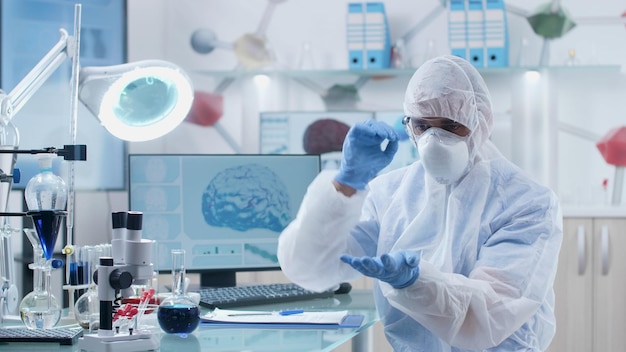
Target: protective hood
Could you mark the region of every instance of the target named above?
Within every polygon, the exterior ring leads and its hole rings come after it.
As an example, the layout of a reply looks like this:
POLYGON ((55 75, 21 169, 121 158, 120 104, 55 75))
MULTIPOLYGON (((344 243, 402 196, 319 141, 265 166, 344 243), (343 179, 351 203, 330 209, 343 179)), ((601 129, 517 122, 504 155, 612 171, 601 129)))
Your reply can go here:
POLYGON ((416 71, 410 80, 407 87, 404 100, 404 112, 406 116, 419 118, 436 117, 443 117, 459 122, 470 129, 468 144, 471 163, 476 163, 476 157, 483 159, 490 159, 500 154, 489 140, 493 124, 493 117, 491 100, 489 92, 483 79, 479 73, 469 62, 455 56, 445 55, 427 61, 416 71))

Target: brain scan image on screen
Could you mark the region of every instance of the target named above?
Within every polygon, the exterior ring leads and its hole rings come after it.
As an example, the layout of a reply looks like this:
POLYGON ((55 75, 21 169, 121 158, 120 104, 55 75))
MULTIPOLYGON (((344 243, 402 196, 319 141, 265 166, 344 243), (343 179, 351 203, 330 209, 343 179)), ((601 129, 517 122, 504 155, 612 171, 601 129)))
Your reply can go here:
POLYGON ((329 118, 324 118, 315 121, 308 125, 303 135, 303 148, 307 154, 320 154, 332 152, 338 152, 342 151, 344 139, 350 129, 349 125, 335 119, 329 118))
POLYGON ((287 188, 277 175, 270 169, 261 165, 251 164, 228 168, 219 173, 211 180, 202 196, 202 212, 205 220, 210 226, 227 227, 240 231, 244 231, 256 228, 264 228, 279 232, 283 230, 291 220, 287 188))
POLYGON ((180 217, 170 214, 159 214, 157 215, 151 214, 149 210, 143 219, 143 232, 147 238, 155 240, 173 240, 180 234, 181 230, 180 217))
POLYGON ((341 154, 344 140, 351 126, 357 123, 373 119, 375 113, 366 111, 298 112, 282 112, 260 112, 260 150, 262 154, 319 154, 322 162, 322 169, 338 169, 341 162, 341 154))
POLYGON ((157 155, 146 155, 145 157, 129 160, 129 168, 135 171, 129 173, 130 183, 133 184, 153 184, 157 183, 162 184, 170 184, 180 177, 180 160, 176 158, 164 158, 157 155))
MULTIPOLYGON (((191 272, 207 273, 213 270, 233 272, 233 270, 274 270, 280 267, 276 254, 279 235, 295 217, 308 186, 319 173, 321 166, 321 157, 317 154, 269 155, 257 154, 248 155, 242 154, 223 155, 206 154, 130 154, 129 159, 129 209, 144 212, 144 238, 158 241, 160 249, 185 248, 187 269, 191 272)), ((160 270, 166 267, 161 257, 159 263, 160 270)))
POLYGON ((147 161, 145 176, 149 182, 162 182, 165 180, 167 173, 167 166, 163 160, 158 158, 152 158, 147 161))
POLYGON ((150 184, 146 183, 134 188, 135 196, 135 208, 145 212, 162 212, 175 210, 176 208, 180 206, 180 192, 177 186, 160 183, 157 185, 156 183, 150 184))
POLYGON ((145 200, 146 210, 157 211, 165 211, 168 203, 167 200, 167 195, 164 190, 159 188, 153 187, 146 190, 146 196, 145 200))

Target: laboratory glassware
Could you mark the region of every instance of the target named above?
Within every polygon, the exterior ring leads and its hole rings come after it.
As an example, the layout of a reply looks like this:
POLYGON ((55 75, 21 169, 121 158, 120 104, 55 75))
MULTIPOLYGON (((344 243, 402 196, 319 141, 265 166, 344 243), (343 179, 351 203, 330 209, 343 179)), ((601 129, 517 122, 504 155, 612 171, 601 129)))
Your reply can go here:
POLYGON ((33 263, 29 266, 34 272, 34 290, 23 298, 19 305, 20 316, 25 325, 30 328, 52 328, 58 323, 61 313, 61 309, 50 289, 51 272, 53 268, 53 252, 61 223, 67 213, 65 209, 67 197, 67 188, 63 179, 52 173, 51 169, 52 163, 52 155, 42 154, 39 158, 40 172, 30 179, 26 187, 24 196, 29 210, 26 214, 32 219, 36 232, 30 229, 25 230, 26 235, 33 247, 34 257, 33 263))
POLYGON ((86 248, 88 261, 88 275, 89 285, 87 291, 79 297, 74 306, 74 312, 76 320, 80 326, 92 332, 99 329, 99 319, 100 311, 97 287, 94 281, 94 273, 96 272, 99 259, 104 254, 102 248, 99 246, 94 246, 86 248))
POLYGON ((56 299, 50 290, 51 270, 52 272, 51 260, 46 260, 43 249, 36 231, 32 229, 24 229, 25 234, 33 246, 34 258, 33 263, 29 264, 29 268, 33 270, 33 291, 26 295, 21 301, 19 307, 20 316, 23 322, 28 328, 45 329, 54 327, 60 319, 61 315, 61 308, 56 299))
POLYGON ((173 282, 171 295, 163 300, 158 308, 157 315, 157 319, 161 329, 167 333, 174 334, 185 335, 191 333, 198 327, 200 320, 200 307, 185 293, 185 250, 179 249, 172 249, 172 276, 173 282))
POLYGON ((40 154, 39 159, 39 173, 29 180, 25 190, 25 196, 28 209, 32 211, 41 210, 64 210, 67 199, 67 187, 63 179, 52 172, 52 162, 53 154, 40 154))

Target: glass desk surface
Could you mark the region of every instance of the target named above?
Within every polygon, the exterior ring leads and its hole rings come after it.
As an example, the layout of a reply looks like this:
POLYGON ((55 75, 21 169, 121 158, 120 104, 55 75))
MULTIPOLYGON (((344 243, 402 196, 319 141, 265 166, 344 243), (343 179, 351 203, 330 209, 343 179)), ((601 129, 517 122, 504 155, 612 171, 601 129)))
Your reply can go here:
MULTIPOLYGON (((234 308, 242 310, 274 310, 299 308, 311 311, 324 311, 347 310, 352 314, 359 314, 365 316, 361 328, 315 329, 289 328, 285 329, 269 328, 211 327, 202 323, 194 332, 184 339, 177 336, 163 333, 161 335, 160 351, 183 351, 187 352, 206 351, 271 351, 275 352, 284 351, 331 351, 344 343, 361 334, 366 336, 368 331, 378 320, 373 297, 371 290, 354 290, 348 294, 336 295, 331 298, 234 308)), ((81 351, 77 344, 69 346, 63 346, 57 343, 36 342, 32 343, 14 342, 16 343, 0 343, 0 350, 15 351, 81 351)), ((203 309, 202 314, 208 311, 203 309)))

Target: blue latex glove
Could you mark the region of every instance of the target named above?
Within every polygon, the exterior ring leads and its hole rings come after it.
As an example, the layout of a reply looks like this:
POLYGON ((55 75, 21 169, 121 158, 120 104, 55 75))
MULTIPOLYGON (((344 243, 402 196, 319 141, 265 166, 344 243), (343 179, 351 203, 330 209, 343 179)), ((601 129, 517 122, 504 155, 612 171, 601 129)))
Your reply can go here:
POLYGON ((378 279, 388 283, 394 288, 399 289, 409 286, 415 282, 419 276, 419 268, 420 254, 412 251, 402 250, 387 254, 383 254, 379 257, 371 257, 367 256, 361 257, 355 257, 344 253, 340 258, 342 261, 350 265, 356 270, 366 276, 378 279))
POLYGON ((363 190, 369 181, 391 162, 398 149, 398 135, 392 127, 381 121, 375 121, 371 120, 363 123, 358 123, 351 128, 345 138, 342 151, 343 155, 339 172, 335 179, 338 182, 359 190, 363 190), (381 149, 381 145, 386 139, 388 143, 384 151, 381 149))

